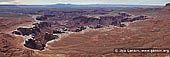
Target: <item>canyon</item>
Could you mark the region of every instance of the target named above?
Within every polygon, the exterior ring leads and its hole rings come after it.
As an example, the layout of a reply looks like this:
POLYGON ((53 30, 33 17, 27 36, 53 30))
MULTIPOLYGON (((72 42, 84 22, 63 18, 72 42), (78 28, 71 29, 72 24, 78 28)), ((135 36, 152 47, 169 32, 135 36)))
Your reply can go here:
POLYGON ((85 16, 80 16, 72 18, 71 20, 67 19, 61 20, 52 20, 52 23, 50 19, 51 18, 55 17, 55 15, 47 15, 41 16, 36 18, 36 20, 40 21, 42 22, 32 24, 33 27, 28 28, 26 27, 27 28, 21 27, 17 29, 18 30, 13 32, 13 33, 18 35, 27 36, 26 39, 28 40, 26 40, 24 45, 29 48, 41 50, 43 50, 47 42, 51 40, 56 39, 58 38, 57 34, 59 34, 71 32, 79 32, 88 28, 89 29, 95 29, 107 27, 110 25, 116 26, 119 27, 123 27, 127 25, 121 23, 124 22, 132 22, 138 20, 145 20, 149 18, 146 16, 132 16, 131 14, 125 13, 119 13, 115 16, 96 16, 100 18, 98 18, 85 16), (59 23, 59 22, 63 22, 64 23, 59 23))
POLYGON ((1 18, 0 18, 2 21, 0 27, 0 41, 0 53, 0 57, 152 57, 167 56, 170 54, 168 53, 115 53, 113 50, 116 48, 161 48, 159 49, 169 48, 169 36, 170 12, 168 8, 168 3, 167 5, 159 7, 159 6, 156 7, 154 6, 150 8, 146 7, 110 7, 94 7, 90 8, 86 7, 73 7, 68 9, 67 7, 56 8, 52 7, 44 7, 46 8, 40 7, 35 8, 29 7, 25 7, 25 8, 14 6, 10 6, 15 8, 13 8, 13 10, 8 10, 10 9, 1 7, 0 11, 4 12, 7 11, 12 13, 2 13, 0 14, 1 18), (20 8, 18 9, 14 9, 16 8, 20 8), (5 9, 7 10, 2 10, 5 9))

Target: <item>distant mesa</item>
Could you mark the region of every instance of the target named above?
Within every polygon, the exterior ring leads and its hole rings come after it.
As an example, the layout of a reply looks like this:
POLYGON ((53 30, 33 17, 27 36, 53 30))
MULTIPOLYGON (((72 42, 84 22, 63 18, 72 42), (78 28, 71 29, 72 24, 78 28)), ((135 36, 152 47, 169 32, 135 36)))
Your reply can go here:
POLYGON ((167 3, 164 8, 165 9, 166 9, 170 10, 170 3, 167 3))

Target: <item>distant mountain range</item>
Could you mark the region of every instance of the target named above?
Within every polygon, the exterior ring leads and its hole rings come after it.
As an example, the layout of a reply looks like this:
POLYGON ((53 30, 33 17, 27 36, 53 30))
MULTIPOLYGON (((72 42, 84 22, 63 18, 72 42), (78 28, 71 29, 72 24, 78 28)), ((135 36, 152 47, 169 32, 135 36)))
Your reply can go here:
POLYGON ((84 5, 70 4, 54 4, 50 5, 0 5, 1 6, 13 6, 24 7, 22 6, 26 7, 24 6, 31 7, 163 7, 160 5, 133 5, 119 4, 88 4, 84 5))

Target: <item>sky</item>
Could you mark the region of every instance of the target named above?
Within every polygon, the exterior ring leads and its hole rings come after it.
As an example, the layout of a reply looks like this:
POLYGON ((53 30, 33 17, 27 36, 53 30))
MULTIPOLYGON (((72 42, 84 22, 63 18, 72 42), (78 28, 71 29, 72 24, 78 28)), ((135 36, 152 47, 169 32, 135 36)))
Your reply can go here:
POLYGON ((0 0, 0 4, 17 4, 32 5, 37 5, 52 4, 59 4, 57 3, 62 4, 130 4, 145 5, 163 5, 167 3, 170 3, 170 0, 0 0))

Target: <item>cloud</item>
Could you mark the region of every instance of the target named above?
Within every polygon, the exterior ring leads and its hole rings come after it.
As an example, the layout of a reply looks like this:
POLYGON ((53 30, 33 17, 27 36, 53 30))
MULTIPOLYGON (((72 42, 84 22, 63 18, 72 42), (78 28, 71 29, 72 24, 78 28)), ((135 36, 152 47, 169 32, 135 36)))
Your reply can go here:
POLYGON ((0 4, 21 4, 21 1, 20 3, 21 0, 0 0, 0 4))
POLYGON ((0 0, 0 2, 7 2, 14 1, 16 0, 0 0))

